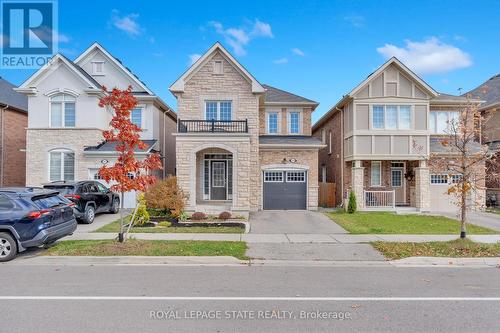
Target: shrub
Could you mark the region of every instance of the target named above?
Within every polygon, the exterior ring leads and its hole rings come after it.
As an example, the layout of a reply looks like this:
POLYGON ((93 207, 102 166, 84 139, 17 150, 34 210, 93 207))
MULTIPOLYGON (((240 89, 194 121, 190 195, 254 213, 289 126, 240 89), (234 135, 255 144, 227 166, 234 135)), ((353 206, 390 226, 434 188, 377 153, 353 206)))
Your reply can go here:
POLYGON ((184 209, 186 197, 182 190, 178 187, 176 177, 171 176, 157 182, 147 190, 145 197, 148 209, 149 208, 166 211, 168 213, 173 217, 178 218, 184 209))
POLYGON ((183 212, 179 215, 178 220, 183 221, 187 221, 187 220, 189 217, 189 215, 185 212, 183 212))
POLYGON ((349 195, 348 207, 347 212, 351 214, 355 213, 357 209, 356 197, 354 193, 354 192, 351 191, 349 195))
POLYGON ((192 214, 191 217, 192 220, 203 220, 207 218, 207 215, 205 213, 201 212, 196 212, 192 214))
POLYGON ((146 202, 145 197, 143 193, 140 193, 137 195, 138 205, 137 211, 135 216, 134 225, 141 226, 149 222, 150 218, 149 214, 146 208, 146 202))
POLYGON ((158 226, 163 227, 171 227, 172 223, 168 221, 163 221, 161 222, 160 223, 159 221, 158 226))
POLYGON ((226 211, 222 212, 221 212, 218 217, 221 220, 227 220, 231 218, 231 213, 226 211))

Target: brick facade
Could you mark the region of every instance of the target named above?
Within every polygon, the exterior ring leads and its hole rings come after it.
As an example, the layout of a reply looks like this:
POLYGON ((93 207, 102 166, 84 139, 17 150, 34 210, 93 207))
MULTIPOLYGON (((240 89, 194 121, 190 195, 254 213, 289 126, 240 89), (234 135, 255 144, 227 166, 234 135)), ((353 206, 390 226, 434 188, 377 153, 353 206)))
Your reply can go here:
POLYGON ((26 129, 28 121, 28 117, 27 112, 20 111, 9 108, 1 111, 0 120, 1 143, 0 148, 0 186, 25 186, 26 182, 26 129))

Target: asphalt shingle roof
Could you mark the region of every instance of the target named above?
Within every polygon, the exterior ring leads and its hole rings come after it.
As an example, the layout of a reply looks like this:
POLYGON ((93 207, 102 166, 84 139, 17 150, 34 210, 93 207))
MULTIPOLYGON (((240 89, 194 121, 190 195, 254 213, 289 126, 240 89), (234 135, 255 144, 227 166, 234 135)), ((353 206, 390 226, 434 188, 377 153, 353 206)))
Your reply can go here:
POLYGON ((484 107, 500 102, 500 74, 497 74, 476 88, 463 95, 471 94, 473 97, 484 101, 485 102, 480 107, 484 107))
POLYGON ((431 100, 436 101, 442 101, 440 100, 449 101, 460 101, 464 102, 468 100, 467 99, 465 96, 459 96, 442 93, 439 93, 436 97, 431 100))
POLYGON ((27 112, 28 108, 28 99, 26 95, 17 92, 12 89, 17 87, 16 86, 7 81, 0 77, 0 104, 7 105, 23 111, 27 112))
POLYGON ((78 65, 69 59, 65 56, 61 54, 62 57, 66 60, 78 71, 83 75, 91 82, 95 85, 96 88, 100 89, 102 88, 101 84, 94 79, 91 75, 84 70, 78 65))
MULTIPOLYGON (((84 151, 89 152, 116 152, 115 147, 116 149, 117 142, 113 142, 105 141, 100 144, 96 146, 92 146, 84 148, 84 151)), ((150 151, 152 147, 157 141, 158 140, 141 140, 147 145, 146 149, 140 149, 136 147, 135 152, 143 153, 146 152, 150 151)))
POLYGON ((280 136, 269 135, 265 136, 259 136, 259 144, 270 144, 291 145, 320 145, 323 143, 315 137, 307 136, 280 136))
POLYGON ((291 93, 271 86, 264 84, 262 86, 266 89, 265 96, 265 102, 291 103, 301 103, 320 104, 311 100, 291 93))

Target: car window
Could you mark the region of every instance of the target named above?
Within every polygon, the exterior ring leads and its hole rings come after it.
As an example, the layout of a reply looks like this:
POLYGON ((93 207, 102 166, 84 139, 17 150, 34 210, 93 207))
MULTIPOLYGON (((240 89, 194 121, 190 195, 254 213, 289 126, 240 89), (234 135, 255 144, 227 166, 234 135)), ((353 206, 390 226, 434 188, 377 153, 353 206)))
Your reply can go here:
POLYGON ((104 193, 108 192, 108 190, 103 184, 99 183, 97 183, 97 184, 99 191, 104 193))
POLYGON ((74 186, 45 186, 45 188, 47 188, 52 189, 57 191, 61 194, 64 195, 69 194, 73 194, 74 192, 74 186))
POLYGON ((32 199, 35 204, 37 204, 40 208, 45 209, 59 206, 62 204, 66 204, 66 202, 58 195, 51 195, 53 196, 43 197, 35 197, 32 199))
POLYGON ((88 193, 90 192, 88 184, 85 184, 81 186, 81 192, 84 193, 88 193))
POLYGON ((94 184, 89 184, 88 186, 90 190, 91 193, 98 193, 99 191, 98 187, 94 184))
POLYGON ((12 203, 10 199, 2 195, 0 195, 0 211, 6 211, 10 210, 14 208, 14 204, 12 203))

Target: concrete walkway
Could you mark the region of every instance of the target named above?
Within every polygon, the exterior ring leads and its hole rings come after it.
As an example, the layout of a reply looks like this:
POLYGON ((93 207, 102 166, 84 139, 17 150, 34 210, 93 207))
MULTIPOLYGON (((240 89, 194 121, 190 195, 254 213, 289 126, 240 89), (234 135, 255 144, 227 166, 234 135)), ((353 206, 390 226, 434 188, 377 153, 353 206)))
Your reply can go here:
MULTIPOLYGON (((458 235, 404 235, 378 234, 374 235, 330 234, 229 234, 204 233, 130 233, 131 237, 136 239, 155 240, 200 240, 223 241, 244 241, 250 243, 286 243, 290 244, 297 243, 328 244, 353 244, 366 243, 374 241, 405 242, 451 241, 458 238, 458 235)), ((113 239, 117 237, 116 233, 76 233, 71 236, 66 237, 62 240, 92 240, 113 239)), ((488 243, 495 243, 500 242, 500 235, 471 235, 467 237, 475 242, 488 243)))
MULTIPOLYGON (((96 215, 93 224, 87 224, 79 223, 77 229, 74 233, 89 233, 94 231, 110 223, 115 221, 120 218, 120 213, 115 214, 107 213, 101 213, 96 215)), ((131 209, 124 209, 124 217, 131 213, 131 209)))

